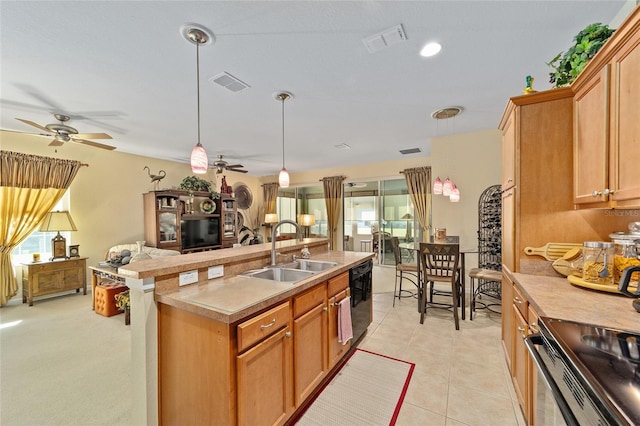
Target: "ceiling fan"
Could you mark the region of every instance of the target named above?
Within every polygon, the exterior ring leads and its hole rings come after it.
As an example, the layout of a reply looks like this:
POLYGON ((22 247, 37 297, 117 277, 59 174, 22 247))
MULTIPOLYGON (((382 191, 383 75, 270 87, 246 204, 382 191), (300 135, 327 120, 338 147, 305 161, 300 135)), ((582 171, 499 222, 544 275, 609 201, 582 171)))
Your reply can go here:
MULTIPOLYGON (((34 134, 39 136, 50 137, 54 138, 49 145, 52 146, 60 146, 67 142, 71 141, 99 148, 110 150, 114 150, 115 147, 88 140, 89 139, 112 139, 111 136, 105 133, 79 133, 76 129, 65 124, 71 117, 61 114, 54 114, 54 116, 60 123, 47 124, 43 126, 29 120, 19 118, 15 118, 24 123, 37 128, 45 132, 44 134, 34 134)), ((19 134, 24 132, 15 132, 19 134)))
POLYGON ((242 173, 247 173, 247 170, 240 170, 240 168, 244 168, 244 166, 240 164, 228 164, 228 162, 223 159, 223 155, 218 155, 218 160, 214 161, 212 164, 215 169, 217 174, 223 173, 224 170, 227 170, 242 173))

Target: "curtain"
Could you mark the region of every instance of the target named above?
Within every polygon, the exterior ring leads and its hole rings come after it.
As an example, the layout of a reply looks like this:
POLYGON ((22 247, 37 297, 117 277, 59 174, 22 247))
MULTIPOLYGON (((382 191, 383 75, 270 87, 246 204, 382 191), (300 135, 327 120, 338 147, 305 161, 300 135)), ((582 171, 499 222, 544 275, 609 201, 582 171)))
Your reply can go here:
POLYGON ((6 151, 0 151, 0 305, 4 305, 7 301, 17 293, 17 284, 13 271, 11 259, 11 254, 16 246, 24 240, 39 224, 47 212, 51 210, 62 197, 83 164, 77 161, 65 160, 6 151))
POLYGON ((429 241, 425 238, 430 234, 431 224, 431 171, 430 167, 419 167, 415 168, 406 169, 400 173, 404 174, 409 193, 414 206, 415 212, 423 232, 423 241, 429 241))
POLYGON ((263 198, 265 205, 265 214, 276 213, 276 204, 279 185, 276 181, 272 183, 262 184, 263 190, 263 198))
POLYGON ((327 211, 328 225, 328 236, 330 240, 330 250, 336 250, 343 245, 338 243, 337 238, 338 236, 337 227, 341 214, 342 206, 343 186, 344 176, 335 176, 333 177, 326 177, 322 179, 324 191, 325 201, 327 211))

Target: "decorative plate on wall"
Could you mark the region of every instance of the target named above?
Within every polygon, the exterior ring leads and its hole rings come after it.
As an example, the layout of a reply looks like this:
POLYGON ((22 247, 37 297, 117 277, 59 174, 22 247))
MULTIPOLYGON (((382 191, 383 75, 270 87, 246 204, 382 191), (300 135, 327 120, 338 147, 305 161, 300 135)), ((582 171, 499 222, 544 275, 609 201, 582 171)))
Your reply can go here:
POLYGON ((238 209, 245 209, 243 210, 249 209, 252 204, 253 198, 252 194, 249 188, 243 183, 236 183, 233 188, 238 209))

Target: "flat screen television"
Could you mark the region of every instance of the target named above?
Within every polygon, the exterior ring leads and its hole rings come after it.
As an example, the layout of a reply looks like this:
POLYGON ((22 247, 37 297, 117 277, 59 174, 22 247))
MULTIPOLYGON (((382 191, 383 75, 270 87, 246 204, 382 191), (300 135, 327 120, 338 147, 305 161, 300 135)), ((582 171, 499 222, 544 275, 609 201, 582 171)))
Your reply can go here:
POLYGON ((212 218, 188 219, 181 220, 181 249, 184 250, 194 249, 212 246, 216 246, 221 244, 220 233, 220 217, 210 217, 212 218))

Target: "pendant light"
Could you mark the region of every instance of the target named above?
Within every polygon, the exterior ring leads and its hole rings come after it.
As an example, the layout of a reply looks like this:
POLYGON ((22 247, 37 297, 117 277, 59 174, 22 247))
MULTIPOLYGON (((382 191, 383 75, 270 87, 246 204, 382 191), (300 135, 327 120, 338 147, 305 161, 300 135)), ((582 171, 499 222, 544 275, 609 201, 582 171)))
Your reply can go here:
POLYGON ((453 186, 454 186, 453 182, 447 177, 443 184, 442 193, 442 195, 446 196, 450 196, 453 190, 453 186))
POLYGON ((434 183, 433 188, 433 194, 436 195, 442 195, 443 187, 443 183, 442 181, 438 176, 434 183))
POLYGON ((204 31, 200 28, 183 28, 183 36, 189 41, 196 45, 196 60, 197 82, 197 143, 194 147, 191 154, 190 161, 193 173, 198 174, 203 174, 207 173, 208 167, 208 158, 205 150, 200 140, 200 70, 199 51, 200 45, 207 43, 211 40, 211 37, 204 31))
POLYGON ((450 200, 450 202, 459 202, 460 200, 460 192, 458 188, 455 184, 453 184, 453 188, 450 195, 449 194, 450 200))
POLYGON ((275 99, 281 101, 282 105, 282 168, 279 174, 279 184, 281 188, 288 188, 289 186, 290 180, 288 172, 285 166, 285 132, 284 109, 284 101, 294 96, 288 92, 280 92, 275 95, 275 99))

